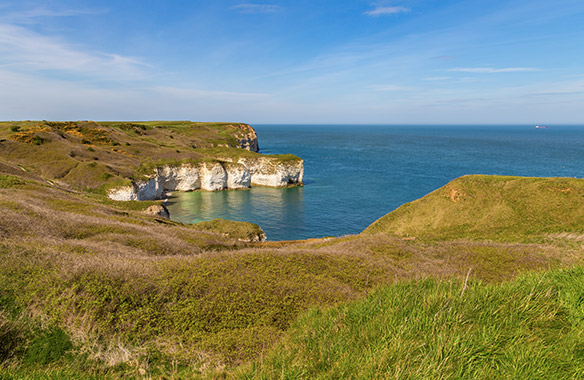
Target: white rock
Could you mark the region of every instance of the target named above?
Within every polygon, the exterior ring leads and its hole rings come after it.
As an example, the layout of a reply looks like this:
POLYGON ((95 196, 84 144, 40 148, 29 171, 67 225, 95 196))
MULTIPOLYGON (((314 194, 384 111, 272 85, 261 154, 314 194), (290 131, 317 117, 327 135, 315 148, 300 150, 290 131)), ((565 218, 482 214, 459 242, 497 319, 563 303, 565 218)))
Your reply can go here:
POLYGON ((120 201, 126 201, 137 200, 137 194, 135 191, 134 187, 130 185, 131 186, 124 186, 109 190, 108 197, 113 200, 120 201))
POLYGON ((225 170, 222 165, 218 162, 206 162, 201 165, 201 189, 209 191, 213 191, 222 190, 227 188, 227 174, 225 170))
POLYGON ((157 175, 162 181, 163 190, 168 191, 193 191, 201 188, 201 180, 199 167, 192 164, 184 164, 178 167, 165 166, 161 168, 157 169, 157 175))
POLYGON ((248 167, 251 177, 251 186, 256 185, 274 187, 285 187, 287 186, 301 184, 303 179, 304 169, 303 160, 293 160, 282 162, 276 158, 268 157, 262 157, 258 159, 240 159, 239 162, 248 167))
POLYGON ((226 169, 227 176, 227 180, 226 187, 229 189, 240 189, 249 188, 251 184, 251 176, 248 168, 243 165, 239 163, 225 163, 224 166, 226 169))
POLYGON ((178 166, 164 166, 156 169, 154 176, 146 181, 136 182, 132 185, 109 190, 108 195, 111 199, 123 201, 136 200, 148 200, 159 199, 163 196, 165 191, 191 191, 200 189, 210 191, 248 188, 253 185, 276 187, 284 187, 292 185, 302 184, 304 169, 302 160, 281 161, 277 158, 271 157, 260 157, 256 158, 243 158, 236 162, 216 162, 207 162, 196 164, 185 164, 178 166))

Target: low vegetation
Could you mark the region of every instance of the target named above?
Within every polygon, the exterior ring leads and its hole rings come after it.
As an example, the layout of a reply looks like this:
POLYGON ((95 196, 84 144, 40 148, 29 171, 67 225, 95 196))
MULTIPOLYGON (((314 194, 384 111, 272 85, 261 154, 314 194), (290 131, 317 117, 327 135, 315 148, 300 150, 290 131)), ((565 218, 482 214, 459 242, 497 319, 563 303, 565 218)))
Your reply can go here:
POLYGON ((231 221, 222 219, 215 219, 210 221, 205 221, 197 223, 192 226, 196 230, 222 234, 231 238, 243 241, 260 241, 265 240, 266 236, 262 229, 257 225, 252 223, 246 222, 231 221))
MULTIPOLYGON (((466 176, 381 218, 360 235, 286 242, 254 242, 262 233, 259 227, 250 223, 219 220, 187 225, 146 214, 144 210, 157 202, 114 202, 92 185, 126 180, 123 172, 133 158, 118 152, 122 165, 104 157, 114 151, 148 145, 154 136, 163 136, 158 149, 164 152, 175 151, 173 140, 222 137, 216 129, 231 126, 183 122, 99 123, 118 146, 85 131, 94 123, 44 123, 41 145, 13 140, 11 136, 40 126, 34 122, 5 123, 0 163, 0 379, 233 378, 324 378, 578 378, 584 375, 581 295, 584 291, 584 221, 581 214, 584 180, 478 176, 466 176), (91 141, 93 151, 62 149, 52 143, 58 134, 91 141), (53 146, 54 166, 26 159, 24 143, 29 151, 53 146)), ((226 147, 195 148, 218 156, 226 147)))

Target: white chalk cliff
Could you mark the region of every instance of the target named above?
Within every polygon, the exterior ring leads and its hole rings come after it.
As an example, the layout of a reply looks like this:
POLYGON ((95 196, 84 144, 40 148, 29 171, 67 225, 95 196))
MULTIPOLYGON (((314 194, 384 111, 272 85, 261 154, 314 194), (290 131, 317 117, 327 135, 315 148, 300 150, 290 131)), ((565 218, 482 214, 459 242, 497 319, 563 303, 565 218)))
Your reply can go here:
POLYGON ((276 157, 259 156, 251 158, 241 158, 234 162, 227 159, 220 161, 193 163, 187 163, 177 166, 163 166, 155 169, 153 176, 147 180, 139 182, 135 182, 130 185, 112 189, 107 193, 111 199, 120 201, 139 200, 149 200, 160 199, 166 191, 186 191, 201 190, 214 191, 230 189, 239 189, 248 188, 255 185, 274 187, 284 187, 302 184, 304 169, 303 161, 299 159, 281 160, 276 157))

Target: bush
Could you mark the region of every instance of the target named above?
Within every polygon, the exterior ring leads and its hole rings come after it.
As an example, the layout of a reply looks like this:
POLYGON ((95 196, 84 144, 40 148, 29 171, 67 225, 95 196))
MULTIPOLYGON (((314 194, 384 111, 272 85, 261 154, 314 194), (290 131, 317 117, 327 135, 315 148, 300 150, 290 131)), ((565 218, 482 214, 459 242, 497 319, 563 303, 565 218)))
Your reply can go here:
POLYGON ((18 132, 20 129, 20 127, 18 126, 11 126, 10 129, 12 132, 18 132))
POLYGON ((32 140, 32 143, 35 145, 40 145, 44 143, 44 140, 39 136, 37 135, 36 134, 32 140))

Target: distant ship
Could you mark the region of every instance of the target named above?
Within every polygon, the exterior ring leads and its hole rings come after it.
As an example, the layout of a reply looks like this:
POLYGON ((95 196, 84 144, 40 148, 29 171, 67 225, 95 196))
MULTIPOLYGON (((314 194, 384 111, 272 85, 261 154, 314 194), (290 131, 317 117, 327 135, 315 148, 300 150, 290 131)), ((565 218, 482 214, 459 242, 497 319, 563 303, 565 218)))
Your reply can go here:
POLYGON ((546 129, 549 127, 536 125, 535 128, 538 129, 546 129))

